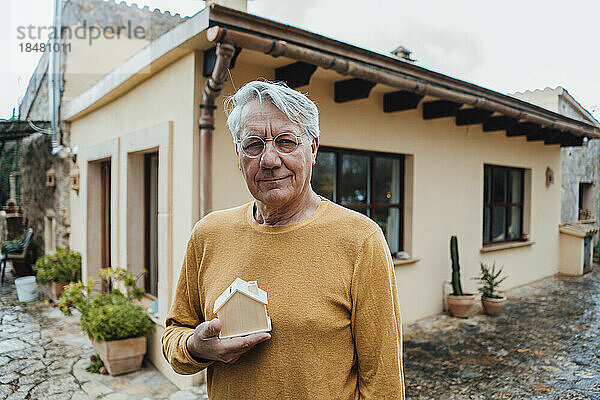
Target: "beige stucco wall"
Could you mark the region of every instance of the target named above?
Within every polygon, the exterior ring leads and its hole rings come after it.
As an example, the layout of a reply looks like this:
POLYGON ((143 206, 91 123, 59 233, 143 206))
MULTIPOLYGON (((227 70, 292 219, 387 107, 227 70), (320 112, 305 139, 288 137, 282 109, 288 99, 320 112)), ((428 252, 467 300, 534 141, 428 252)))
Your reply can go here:
POLYGON ((566 275, 579 276, 583 274, 584 248, 584 238, 567 233, 560 232, 559 255, 560 255, 559 262, 559 268, 561 273, 566 275))
MULTIPOLYGON (((454 234, 458 236, 464 290, 476 292, 476 282, 470 279, 478 274, 480 261, 502 265, 508 277, 502 288, 511 288, 558 272, 560 201, 560 149, 558 145, 545 146, 540 142, 527 142, 524 137, 507 138, 504 132, 484 133, 479 125, 456 127, 453 117, 426 121, 421 117, 422 109, 385 114, 382 110, 383 92, 394 90, 377 84, 369 98, 338 104, 333 101, 333 79, 344 79, 333 72, 318 70, 307 87, 299 88, 317 102, 320 111, 321 145, 408 154, 413 163, 413 175, 412 248, 407 249, 420 262, 396 267, 396 277, 400 304, 404 321, 409 322, 443 311, 443 282, 450 279, 449 238, 454 234), (529 236, 534 245, 481 254, 483 214, 483 176, 485 163, 531 169, 531 207, 529 236), (545 187, 545 167, 555 170, 556 184, 545 187)), ((214 162, 213 196, 215 209, 230 207, 249 200, 250 196, 238 170, 230 133, 226 128, 224 115, 218 110, 213 158, 214 162)), ((261 57, 240 56, 232 75, 236 88, 257 77, 274 79, 274 71, 260 66, 261 57)), ((233 90, 229 81, 223 93, 230 94, 233 90)))
MULTIPOLYGON (((80 151, 86 147, 128 134, 169 121, 173 122, 173 149, 175 156, 173 162, 174 175, 173 190, 175 194, 173 207, 177 211, 173 216, 173 225, 177 227, 173 240, 177 243, 175 251, 177 264, 182 258, 181 252, 185 247, 186 239, 193 226, 192 215, 192 197, 183 193, 191 194, 195 183, 189 169, 193 164, 195 147, 193 146, 195 125, 193 111, 194 87, 189 83, 194 81, 194 54, 189 54, 115 101, 98 110, 72 122, 71 128, 72 146, 78 146, 80 151)), ((71 246, 76 249, 82 247, 82 232, 77 232, 74 227, 71 246)), ((73 206, 73 214, 78 216, 81 212, 78 196, 73 194, 71 199, 73 206)), ((85 182, 81 182, 81 186, 85 187, 85 182)), ((113 181, 113 187, 117 183, 113 181)))
MULTIPOLYGON (((140 260, 132 260, 127 252, 129 243, 127 237, 136 232, 126 222, 132 220, 126 204, 131 204, 131 196, 138 195, 140 205, 144 198, 129 185, 127 180, 136 174, 126 170, 132 158, 127 154, 142 151, 159 151, 159 307, 158 323, 163 325, 178 276, 188 238, 197 216, 197 200, 192 195, 197 189, 197 129, 194 115, 196 94, 194 84, 197 71, 196 54, 190 53, 167 67, 114 101, 97 110, 71 122, 72 146, 77 146, 82 157, 77 160, 82 169, 79 194, 72 192, 71 198, 73 221, 70 247, 83 253, 84 271, 87 271, 86 256, 87 184, 86 163, 94 158, 94 154, 100 154, 102 158, 111 157, 112 166, 111 199, 111 253, 112 265, 139 271, 140 260)), ((200 375, 195 378, 178 378, 162 360, 162 355, 158 347, 158 341, 155 337, 150 343, 149 358, 162 372, 180 386, 185 386, 199 381, 200 375)))
MULTIPOLYGON (((100 79, 142 48, 149 44, 148 40, 123 37, 110 39, 107 39, 102 36, 90 42, 90 38, 80 39, 74 36, 68 42, 69 47, 66 56, 66 66, 64 74, 64 78, 66 82, 65 89, 63 96, 63 101, 67 102, 82 93, 100 79), (90 60, 95 60, 91 64, 90 60)), ((73 31, 78 27, 72 27, 73 31)))

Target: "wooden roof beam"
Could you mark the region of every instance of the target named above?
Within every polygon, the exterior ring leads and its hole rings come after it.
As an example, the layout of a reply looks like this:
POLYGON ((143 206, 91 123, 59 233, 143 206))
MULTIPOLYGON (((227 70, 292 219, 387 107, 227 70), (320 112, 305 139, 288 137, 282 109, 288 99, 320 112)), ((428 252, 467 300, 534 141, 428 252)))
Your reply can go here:
POLYGON ((317 66, 307 63, 299 61, 285 66, 280 67, 275 69, 275 80, 284 82, 291 88, 295 88, 308 85, 311 77, 317 69, 317 66))
POLYGON ((384 112, 388 113, 391 112, 408 110, 417 108, 419 103, 423 99, 423 95, 418 94, 408 91, 401 90, 400 91, 385 93, 383 97, 383 106, 384 112))
POLYGON ((341 81, 336 81, 334 87, 334 98, 336 103, 341 103, 364 98, 368 98, 371 90, 377 83, 357 78, 353 78, 341 81))
POLYGON ((533 134, 541 128, 541 126, 537 124, 528 122, 521 122, 514 125, 506 130, 506 136, 510 137, 519 136, 524 136, 533 134))
POLYGON ((493 114, 493 111, 477 108, 468 108, 464 109, 459 109, 456 115, 456 125, 459 126, 469 125, 482 123, 486 122, 489 117, 493 114))
POLYGON ((462 104, 454 102, 443 100, 436 100, 438 101, 424 102, 423 105, 423 118, 426 120, 438 118, 449 117, 455 116, 459 109, 462 104))
POLYGON ((560 131, 557 130, 556 132, 544 139, 544 144, 548 145, 555 144, 559 144, 566 141, 567 137, 566 136, 566 132, 560 131))
POLYGON ((576 136, 572 134, 568 133, 567 137, 564 141, 560 143, 561 147, 578 146, 579 146, 583 145, 584 141, 584 137, 582 136, 576 136))
POLYGON ((510 128, 515 125, 518 121, 518 119, 505 116, 492 116, 486 120, 483 124, 483 131, 486 132, 506 130, 510 128))
POLYGON ((535 141, 544 140, 547 138, 551 137, 560 132, 559 130, 548 128, 541 128, 534 132, 533 132, 526 134, 527 138, 527 141, 535 141))

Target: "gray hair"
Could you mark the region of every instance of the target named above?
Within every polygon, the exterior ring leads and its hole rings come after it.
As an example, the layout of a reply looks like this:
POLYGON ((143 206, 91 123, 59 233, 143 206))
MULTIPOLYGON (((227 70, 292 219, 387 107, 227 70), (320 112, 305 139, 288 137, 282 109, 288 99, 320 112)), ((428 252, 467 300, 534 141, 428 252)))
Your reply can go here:
POLYGON ((319 137, 320 133, 319 128, 318 110, 315 104, 305 95, 295 90, 290 88, 284 82, 252 81, 243 86, 233 95, 228 97, 225 101, 225 109, 228 116, 227 123, 235 143, 240 138, 240 134, 242 127, 242 111, 244 106, 256 99, 262 101, 263 97, 267 97, 277 108, 287 116, 290 121, 300 126, 303 131, 314 138, 319 137))

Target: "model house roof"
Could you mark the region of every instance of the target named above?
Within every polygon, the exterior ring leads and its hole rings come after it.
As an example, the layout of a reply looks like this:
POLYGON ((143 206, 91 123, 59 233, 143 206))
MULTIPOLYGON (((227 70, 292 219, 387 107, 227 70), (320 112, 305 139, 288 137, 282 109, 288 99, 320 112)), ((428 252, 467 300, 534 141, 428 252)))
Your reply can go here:
POLYGON ((268 304, 267 299, 267 293, 259 288, 256 281, 247 282, 237 277, 232 284, 215 300, 213 313, 217 313, 237 291, 238 292, 266 305, 268 304))

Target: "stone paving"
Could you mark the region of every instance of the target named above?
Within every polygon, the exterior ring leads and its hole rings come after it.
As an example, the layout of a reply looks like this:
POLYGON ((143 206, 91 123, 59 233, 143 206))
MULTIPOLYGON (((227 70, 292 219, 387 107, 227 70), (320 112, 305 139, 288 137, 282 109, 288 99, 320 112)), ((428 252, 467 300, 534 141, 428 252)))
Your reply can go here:
POLYGON ((580 277, 553 276, 509 291, 507 305, 499 317, 484 316, 480 305, 464 320, 442 315, 422 320, 405 327, 404 358, 406 394, 409 399, 600 399, 600 266, 595 264, 593 272, 580 277))
POLYGON ((108 400, 141 399, 145 400, 162 399, 176 400, 207 399, 205 386, 181 391, 169 381, 149 363, 145 361, 142 370, 132 373, 114 377, 107 375, 89 373, 84 369, 90 364, 89 355, 93 352, 90 341, 80 330, 77 317, 64 317, 57 308, 53 308, 41 301, 26 303, 18 303, 15 287, 11 274, 7 273, 8 279, 0 289, 0 400, 42 399, 47 400, 82 400, 100 398, 108 400))
MULTIPOLYGON (((466 320, 441 315, 419 321, 404 327, 404 362, 407 399, 600 399, 600 266, 596 265, 593 272, 581 277, 554 276, 509 291, 507 306, 500 317, 486 317, 478 304, 466 320)), ((78 399, 102 398, 107 400, 130 399, 207 399, 204 386, 180 392, 150 364, 145 364, 142 371, 115 377, 85 372, 92 349, 88 338, 81 333, 76 317, 64 317, 58 310, 40 302, 18 303, 13 282, 11 278, 0 289, 0 399, 78 399)))

